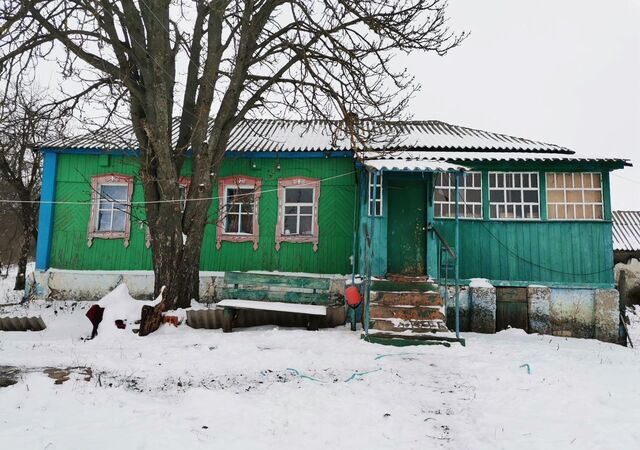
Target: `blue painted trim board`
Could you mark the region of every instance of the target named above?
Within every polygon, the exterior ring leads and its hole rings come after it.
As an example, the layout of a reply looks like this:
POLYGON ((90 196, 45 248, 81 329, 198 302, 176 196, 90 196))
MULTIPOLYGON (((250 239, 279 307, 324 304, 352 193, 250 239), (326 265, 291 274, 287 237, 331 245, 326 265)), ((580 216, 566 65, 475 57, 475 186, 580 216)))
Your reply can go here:
MULTIPOLYGON (((226 158, 246 158, 253 159, 274 158, 280 158, 284 159, 293 158, 305 159, 310 158, 318 158, 353 157, 352 151, 293 151, 271 152, 253 151, 249 152, 227 151, 225 155, 226 158)), ((79 154, 88 155, 102 155, 104 154, 118 156, 139 156, 140 152, 136 149, 113 149, 87 148, 43 148, 40 150, 44 153, 79 154)), ((191 156, 190 150, 186 156, 191 156)))
POLYGON ((53 226, 54 206, 56 185, 57 165, 57 153, 53 152, 45 152, 43 160, 43 176, 41 192, 41 203, 39 213, 38 238, 36 248, 36 270, 44 271, 49 268, 50 253, 53 234, 53 226))

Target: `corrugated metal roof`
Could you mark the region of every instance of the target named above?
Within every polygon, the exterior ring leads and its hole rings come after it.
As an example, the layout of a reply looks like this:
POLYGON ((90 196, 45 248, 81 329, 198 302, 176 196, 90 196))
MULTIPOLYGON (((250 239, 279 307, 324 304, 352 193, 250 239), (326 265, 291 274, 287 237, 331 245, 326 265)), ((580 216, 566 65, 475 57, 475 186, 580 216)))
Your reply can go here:
POLYGON ((614 251, 640 251, 640 211, 613 211, 613 243, 614 251))
MULTIPOLYGON (((360 154, 364 159, 428 160, 456 163, 478 161, 554 161, 613 162, 628 164, 626 160, 610 158, 604 159, 574 157, 574 151, 557 145, 435 121, 389 121, 385 122, 361 120, 358 125, 365 142, 367 151, 360 154)), ((227 150, 241 152, 275 152, 282 151, 293 152, 362 150, 362 144, 352 147, 350 138, 340 129, 344 122, 338 121, 317 120, 305 121, 265 119, 247 119, 239 123, 232 131, 227 150)), ((105 129, 90 133, 40 144, 39 148, 90 149, 116 150, 138 148, 132 125, 116 129, 105 129)), ((174 144, 177 137, 178 119, 174 119, 173 134, 174 144)))
POLYGON ((386 159, 376 159, 374 160, 368 160, 364 162, 365 167, 377 170, 392 171, 408 171, 431 172, 463 172, 469 170, 468 168, 446 162, 430 160, 408 160, 386 159))
POLYGON ((616 158, 586 158, 578 156, 573 153, 568 154, 544 152, 502 151, 469 151, 443 150, 421 151, 406 151, 388 152, 365 152, 365 159, 371 158, 375 159, 383 157, 392 160, 417 160, 444 161, 452 163, 456 163, 489 162, 493 161, 497 162, 504 161, 514 162, 523 161, 549 161, 553 162, 572 161, 607 163, 621 163, 629 164, 627 160, 616 158))
MULTIPOLYGON (((413 121, 381 122, 362 120, 360 124, 368 149, 465 149, 471 151, 510 151, 563 154, 573 154, 571 150, 557 145, 459 126, 437 121, 413 121)), ((342 122, 313 120, 309 121, 248 119, 239 123, 232 132, 227 150, 245 152, 258 151, 262 152, 279 151, 315 151, 348 150, 352 148, 349 137, 339 129, 342 122)), ((131 125, 116 129, 105 129, 74 137, 51 141, 38 145, 43 148, 102 149, 137 149, 137 142, 131 125)), ((176 119, 173 126, 174 142, 177 137, 178 128, 176 119)))

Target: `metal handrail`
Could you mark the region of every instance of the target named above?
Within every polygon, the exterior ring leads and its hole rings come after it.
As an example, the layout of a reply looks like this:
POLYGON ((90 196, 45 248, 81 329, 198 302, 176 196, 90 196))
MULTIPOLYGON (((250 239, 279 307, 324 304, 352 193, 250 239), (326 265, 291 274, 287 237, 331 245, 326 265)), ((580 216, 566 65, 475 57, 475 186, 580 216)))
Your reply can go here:
POLYGON ((450 246, 444 237, 437 228, 433 224, 431 227, 442 244, 447 252, 454 260, 458 258, 456 253, 450 246))

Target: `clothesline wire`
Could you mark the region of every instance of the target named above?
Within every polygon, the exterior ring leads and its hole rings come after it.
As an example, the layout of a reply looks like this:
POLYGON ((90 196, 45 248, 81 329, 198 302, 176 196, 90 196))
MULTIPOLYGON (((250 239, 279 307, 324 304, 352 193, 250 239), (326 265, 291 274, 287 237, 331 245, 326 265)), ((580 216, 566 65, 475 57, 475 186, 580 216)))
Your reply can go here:
MULTIPOLYGON (((72 205, 92 205, 95 201, 64 201, 28 200, 6 199, 0 199, 0 204, 22 204, 26 203, 31 204, 72 205)), ((215 196, 210 197, 191 199, 173 199, 150 201, 117 202, 127 205, 140 205, 149 204, 172 203, 193 202, 213 200, 218 200, 224 198, 224 196, 215 196)), ((305 187, 312 186, 319 182, 324 182, 354 174, 355 170, 349 172, 333 176, 319 179, 314 181, 304 182, 295 185, 294 187, 305 187)), ((260 194, 272 192, 277 192, 280 188, 274 188, 272 189, 260 190, 260 194)), ((234 194, 226 197, 242 197, 248 195, 240 193, 241 194, 234 194)), ((239 174, 238 178, 243 178, 239 174)))

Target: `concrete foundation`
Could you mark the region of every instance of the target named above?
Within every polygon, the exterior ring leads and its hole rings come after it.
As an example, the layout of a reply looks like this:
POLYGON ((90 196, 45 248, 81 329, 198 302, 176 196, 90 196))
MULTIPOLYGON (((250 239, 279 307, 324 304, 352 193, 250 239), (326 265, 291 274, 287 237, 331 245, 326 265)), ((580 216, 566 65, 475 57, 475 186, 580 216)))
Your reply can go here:
MULTIPOLYGON (((35 272, 29 275, 27 282, 26 297, 34 299, 47 299, 56 300, 61 299, 81 301, 97 301, 121 283, 126 284, 132 297, 142 300, 152 299, 154 284, 154 275, 152 271, 75 271, 51 269, 44 272, 35 272)), ((217 301, 217 294, 224 283, 224 272, 200 272, 199 300, 204 303, 217 301)), ((346 277, 341 275, 316 275, 316 276, 330 279, 330 293, 344 294, 345 281, 346 277)), ((284 276, 296 274, 281 273, 284 276)), ((312 274, 304 274, 304 276, 315 276, 312 274)), ((262 272, 272 274, 274 272, 262 272)))
POLYGON ((551 289, 544 286, 529 286, 527 289, 528 315, 529 332, 544 334, 549 334, 551 331, 550 321, 551 309, 551 289))
POLYGON ((614 289, 602 290, 595 290, 595 338, 602 341, 609 342, 618 342, 620 321, 619 304, 619 295, 618 291, 614 289))
POLYGON ((486 280, 473 280, 469 287, 470 310, 471 314, 470 321, 470 329, 472 332, 485 333, 496 333, 496 289, 486 280))
MULTIPOLYGON (((528 332, 569 337, 590 338, 613 343, 619 342, 619 300, 618 291, 614 289, 576 288, 566 288, 532 285, 527 287, 528 332)), ((460 331, 467 332, 494 333, 496 328, 496 289, 485 281, 478 284, 462 287, 460 293, 460 331)), ((451 287, 446 303, 447 325, 453 331, 455 326, 455 306, 454 291, 451 287)))

